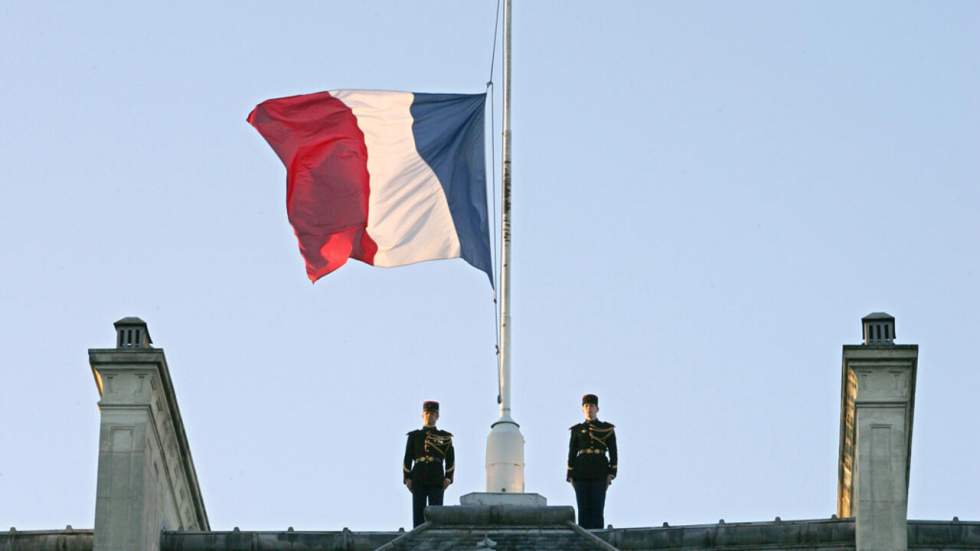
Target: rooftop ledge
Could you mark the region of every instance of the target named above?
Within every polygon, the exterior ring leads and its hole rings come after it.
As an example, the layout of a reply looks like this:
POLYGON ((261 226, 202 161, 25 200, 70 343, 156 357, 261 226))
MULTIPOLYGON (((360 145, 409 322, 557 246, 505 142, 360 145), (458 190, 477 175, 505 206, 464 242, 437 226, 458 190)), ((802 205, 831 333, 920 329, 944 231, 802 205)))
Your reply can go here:
MULTIPOLYGON (((722 522, 711 524, 645 527, 629 527, 590 531, 593 536, 622 551, 658 550, 682 551, 712 549, 722 550, 771 549, 823 550, 828 549, 854 550, 854 519, 777 520, 756 522, 722 522)), ((310 551, 332 550, 359 551, 375 550, 401 537, 408 543, 415 538, 410 531, 352 531, 346 529, 332 532, 281 531, 275 532, 164 532, 160 551, 225 551, 243 549, 310 551)), ((526 532, 542 536, 568 521, 572 507, 539 507, 515 508, 445 506, 428 508, 428 532, 447 538, 453 533, 487 535, 492 539, 498 534, 526 532)), ((980 550, 980 522, 952 520, 936 521, 909 520, 909 549, 928 551, 953 547, 959 550, 980 550)), ((393 548, 400 549, 413 547, 396 543, 393 548)))
MULTIPOLYGON (((740 522, 653 527, 617 528, 591 532, 621 551, 710 549, 727 550, 754 548, 783 549, 780 545, 791 545, 793 549, 854 549, 853 519, 821 519, 751 522, 740 522)), ((351 551, 374 550, 409 532, 399 531, 262 531, 163 532, 161 551, 225 551, 233 549, 246 549, 307 551, 340 550, 351 551)), ((492 537, 495 530, 514 532, 526 527, 533 531, 563 523, 568 517, 570 507, 530 507, 520 511, 494 511, 488 507, 442 507, 430 509, 430 523, 440 531, 469 531, 466 527, 480 526, 492 537), (526 524, 536 518, 543 523, 526 524)), ((954 547, 959 550, 980 550, 980 522, 952 520, 909 520, 909 548, 924 551, 954 547)), ((92 551, 92 529, 0 531, 0 551, 92 551)))

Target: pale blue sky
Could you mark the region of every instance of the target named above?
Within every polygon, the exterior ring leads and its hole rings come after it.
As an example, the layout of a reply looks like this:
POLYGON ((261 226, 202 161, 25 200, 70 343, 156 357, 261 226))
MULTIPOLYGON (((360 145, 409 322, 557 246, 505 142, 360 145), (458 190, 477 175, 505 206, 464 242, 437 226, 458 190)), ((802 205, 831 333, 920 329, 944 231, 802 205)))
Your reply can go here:
MULTIPOLYGON (((580 394, 599 393, 603 418, 618 424, 622 474, 609 493, 606 521, 621 526, 829 517, 835 507, 841 345, 860 341, 860 316, 879 309, 897 316, 898 342, 920 344, 909 511, 912 518, 980 519, 979 362, 976 355, 980 305, 980 2, 684 2, 516 0, 514 19, 514 408, 527 440, 527 487, 559 505, 575 502, 563 475, 568 426, 578 421, 580 394)), ((410 497, 399 481, 404 434, 418 425, 421 400, 442 401, 442 426, 455 433, 459 467, 446 502, 484 487, 484 440, 496 413, 493 317, 486 277, 459 260, 384 270, 354 263, 310 286, 284 213, 284 167, 244 117, 265 98, 336 88, 375 88, 435 92, 480 92, 487 78, 495 0, 442 1, 133 3, 3 2, 0 7, 0 346, 4 351, 0 392, 0 529, 93 526, 99 413, 85 349, 113 345, 113 320, 141 315, 168 358, 212 525, 216 529, 393 529, 410 525, 410 497)))

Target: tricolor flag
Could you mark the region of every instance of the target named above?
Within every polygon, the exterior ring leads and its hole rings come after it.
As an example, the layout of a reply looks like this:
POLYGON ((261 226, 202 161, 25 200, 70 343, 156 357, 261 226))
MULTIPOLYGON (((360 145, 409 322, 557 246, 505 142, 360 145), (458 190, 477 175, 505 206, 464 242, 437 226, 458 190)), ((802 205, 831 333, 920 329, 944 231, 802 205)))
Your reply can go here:
POLYGON ((256 106, 247 119, 258 130, 287 167, 287 214, 296 234, 310 280, 314 282, 354 258, 375 266, 393 267, 429 260, 460 257, 492 278, 487 212, 484 143, 484 118, 485 94, 435 94, 377 91, 340 90, 268 100, 256 106))

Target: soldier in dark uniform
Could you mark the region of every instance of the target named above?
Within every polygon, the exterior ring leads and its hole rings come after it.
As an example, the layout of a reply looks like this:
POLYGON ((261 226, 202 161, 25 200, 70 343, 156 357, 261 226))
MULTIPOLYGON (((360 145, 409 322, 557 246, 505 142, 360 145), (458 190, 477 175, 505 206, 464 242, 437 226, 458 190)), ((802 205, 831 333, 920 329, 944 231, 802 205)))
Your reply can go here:
POLYGON ((599 410, 597 395, 587 394, 582 397, 582 408, 585 418, 584 422, 570 427, 570 437, 566 480, 572 484, 575 490, 578 508, 578 523, 581 527, 591 529, 601 529, 604 525, 603 513, 607 488, 616 476, 618 457, 614 425, 598 420, 597 415, 599 410))
POLYGON ((423 427, 408 433, 403 465, 403 482, 413 495, 413 527, 424 523, 424 510, 427 505, 443 505, 444 490, 453 482, 454 472, 454 451, 451 433, 437 429, 436 424, 439 417, 439 402, 427 401, 423 403, 423 427))

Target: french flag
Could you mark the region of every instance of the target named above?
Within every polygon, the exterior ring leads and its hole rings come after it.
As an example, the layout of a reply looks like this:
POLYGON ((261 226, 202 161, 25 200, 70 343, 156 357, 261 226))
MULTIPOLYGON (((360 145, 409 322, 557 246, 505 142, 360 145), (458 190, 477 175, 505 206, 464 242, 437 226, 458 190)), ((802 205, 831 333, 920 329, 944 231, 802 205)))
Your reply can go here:
POLYGON ((314 282, 354 258, 374 266, 393 267, 424 261, 459 257, 486 273, 493 283, 487 215, 484 133, 485 94, 436 94, 382 91, 338 90, 267 100, 255 107, 247 121, 257 129, 283 162, 287 171, 287 210, 310 280, 314 282))

